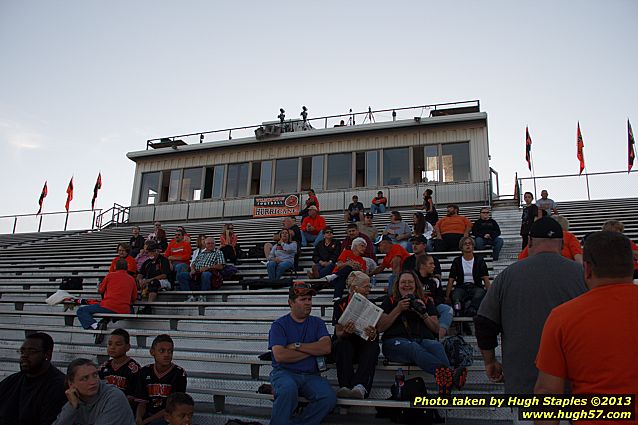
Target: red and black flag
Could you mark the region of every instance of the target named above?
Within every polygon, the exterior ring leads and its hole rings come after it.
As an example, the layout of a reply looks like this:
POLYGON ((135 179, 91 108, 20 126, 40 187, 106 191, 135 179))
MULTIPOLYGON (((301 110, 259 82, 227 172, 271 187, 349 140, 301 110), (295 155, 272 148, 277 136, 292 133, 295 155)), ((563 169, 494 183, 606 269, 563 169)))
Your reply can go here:
POLYGON ((70 203, 73 198, 73 192, 74 188, 73 183, 73 176, 70 181, 66 191, 67 195, 67 199, 66 201, 65 208, 67 212, 69 211, 70 203))
POLYGON ((525 157, 528 164, 528 167, 531 172, 531 156, 532 140, 528 130, 528 127, 526 127, 526 153, 525 157))
POLYGON ((39 204, 39 209, 37 213, 38 216, 41 212, 44 199, 48 194, 47 183, 47 181, 45 181, 45 183, 42 189, 42 191, 38 202, 39 204))
POLYGON ((635 156, 635 142, 631 125, 629 121, 630 120, 627 120, 628 132, 628 173, 630 172, 633 167, 635 156))
POLYGON ((94 209, 94 205, 98 195, 98 191, 101 189, 102 185, 101 177, 101 173, 99 173, 94 188, 93 193, 93 197, 91 203, 92 210, 94 209))
POLYGON ((580 128, 578 121, 577 128, 577 157, 580 163, 579 175, 580 174, 581 174, 585 167, 584 152, 584 145, 580 128))

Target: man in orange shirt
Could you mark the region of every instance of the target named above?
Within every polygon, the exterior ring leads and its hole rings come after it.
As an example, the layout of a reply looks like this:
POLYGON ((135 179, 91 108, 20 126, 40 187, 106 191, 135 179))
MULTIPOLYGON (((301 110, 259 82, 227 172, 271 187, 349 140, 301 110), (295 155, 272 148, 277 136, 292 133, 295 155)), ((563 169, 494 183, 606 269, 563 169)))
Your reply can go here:
MULTIPOLYGON (((638 344, 636 340, 636 330, 638 326, 638 286, 632 283, 633 267, 633 257, 629 239, 617 232, 601 231, 587 236, 584 249, 584 267, 585 279, 590 291, 553 309, 545 323, 536 362, 539 373, 534 392, 538 394, 564 394, 566 381, 570 381, 572 394, 602 394, 633 395, 638 394, 638 344)), ((626 424, 628 421, 604 421, 605 424, 626 424)), ((634 406, 634 424, 638 413, 638 402, 634 406)), ((542 424, 558 424, 558 421, 547 421, 542 424)), ((584 420, 578 424, 598 423, 584 420)))
MULTIPOLYGON (((84 329, 98 329, 98 323, 91 317, 96 313, 111 313, 126 314, 131 312, 131 304, 135 302, 137 298, 137 286, 134 278, 127 273, 127 263, 125 259, 121 259, 116 262, 116 271, 109 273, 100 284, 98 290, 103 296, 102 301, 98 304, 84 306, 79 308, 76 314, 81 324, 84 329)), ((99 329, 104 330, 109 320, 102 320, 99 324, 99 329)))
POLYGON ((465 216, 459 215, 459 207, 455 204, 449 204, 447 207, 447 216, 438 220, 435 226, 436 237, 435 241, 435 251, 458 251, 459 243, 462 237, 468 236, 472 228, 472 223, 465 216))
POLYGON ((190 243, 185 241, 183 231, 177 230, 175 234, 175 238, 169 243, 165 253, 166 258, 171 262, 171 266, 177 275, 182 272, 188 272, 190 267, 190 263, 192 255, 192 249, 190 243))
POLYGON ((325 219, 319 215, 317 207, 313 205, 308 207, 308 216, 303 219, 301 227, 302 246, 309 246, 309 242, 312 242, 315 247, 319 242, 323 240, 323 230, 326 226, 325 219))
POLYGON ((402 268, 403 261, 411 255, 399 244, 394 244, 388 235, 382 237, 378 244, 379 251, 385 255, 385 256, 381 264, 372 271, 371 275, 375 275, 381 273, 386 269, 391 268, 392 273, 388 280, 388 294, 392 294, 392 286, 402 268))
MULTIPOLYGON (((617 220, 607 220, 603 225, 602 230, 623 233, 624 231, 624 224, 617 220)), ((630 242, 633 255, 634 265, 634 272, 633 277, 634 281, 638 281, 638 246, 630 238, 630 242)))

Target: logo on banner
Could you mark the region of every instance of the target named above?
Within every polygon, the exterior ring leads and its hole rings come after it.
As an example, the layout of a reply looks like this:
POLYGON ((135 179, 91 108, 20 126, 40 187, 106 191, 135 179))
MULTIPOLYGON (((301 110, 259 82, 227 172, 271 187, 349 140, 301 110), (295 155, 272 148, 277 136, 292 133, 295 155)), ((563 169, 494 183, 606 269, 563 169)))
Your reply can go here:
POLYGON ((300 214, 300 194, 287 194, 285 195, 267 196, 254 198, 253 214, 253 218, 266 217, 291 216, 300 214))

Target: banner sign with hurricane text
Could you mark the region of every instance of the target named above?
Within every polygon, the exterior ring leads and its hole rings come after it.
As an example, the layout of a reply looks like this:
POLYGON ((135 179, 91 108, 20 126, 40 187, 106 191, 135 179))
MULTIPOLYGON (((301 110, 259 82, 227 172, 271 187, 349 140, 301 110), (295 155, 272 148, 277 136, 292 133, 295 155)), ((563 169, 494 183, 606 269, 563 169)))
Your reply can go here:
POLYGON ((280 195, 254 197, 253 218, 268 217, 292 216, 300 214, 300 204, 301 198, 299 194, 284 194, 280 195))

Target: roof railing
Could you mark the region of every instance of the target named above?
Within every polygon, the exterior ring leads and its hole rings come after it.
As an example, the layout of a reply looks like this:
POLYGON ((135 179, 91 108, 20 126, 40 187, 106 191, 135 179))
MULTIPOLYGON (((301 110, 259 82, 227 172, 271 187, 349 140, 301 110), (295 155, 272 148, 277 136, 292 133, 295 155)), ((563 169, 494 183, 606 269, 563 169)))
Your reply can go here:
MULTIPOLYGON (((322 128, 350 126, 402 119, 421 119, 427 111, 427 116, 436 116, 447 115, 446 111, 457 114, 480 111, 480 100, 474 100, 395 108, 372 110, 370 106, 367 111, 353 113, 351 108, 348 113, 303 119, 299 118, 282 120, 284 125, 296 122, 303 121, 303 129, 308 130, 315 128, 322 128)), ((214 141, 232 140, 234 136, 245 137, 251 135, 249 131, 253 131, 262 127, 263 123, 260 124, 189 133, 148 139, 146 149, 153 148, 175 147, 187 144, 183 139, 192 138, 198 138, 200 144, 209 136, 227 134, 227 135, 214 141)), ((295 128, 291 124, 287 128, 295 128)))

